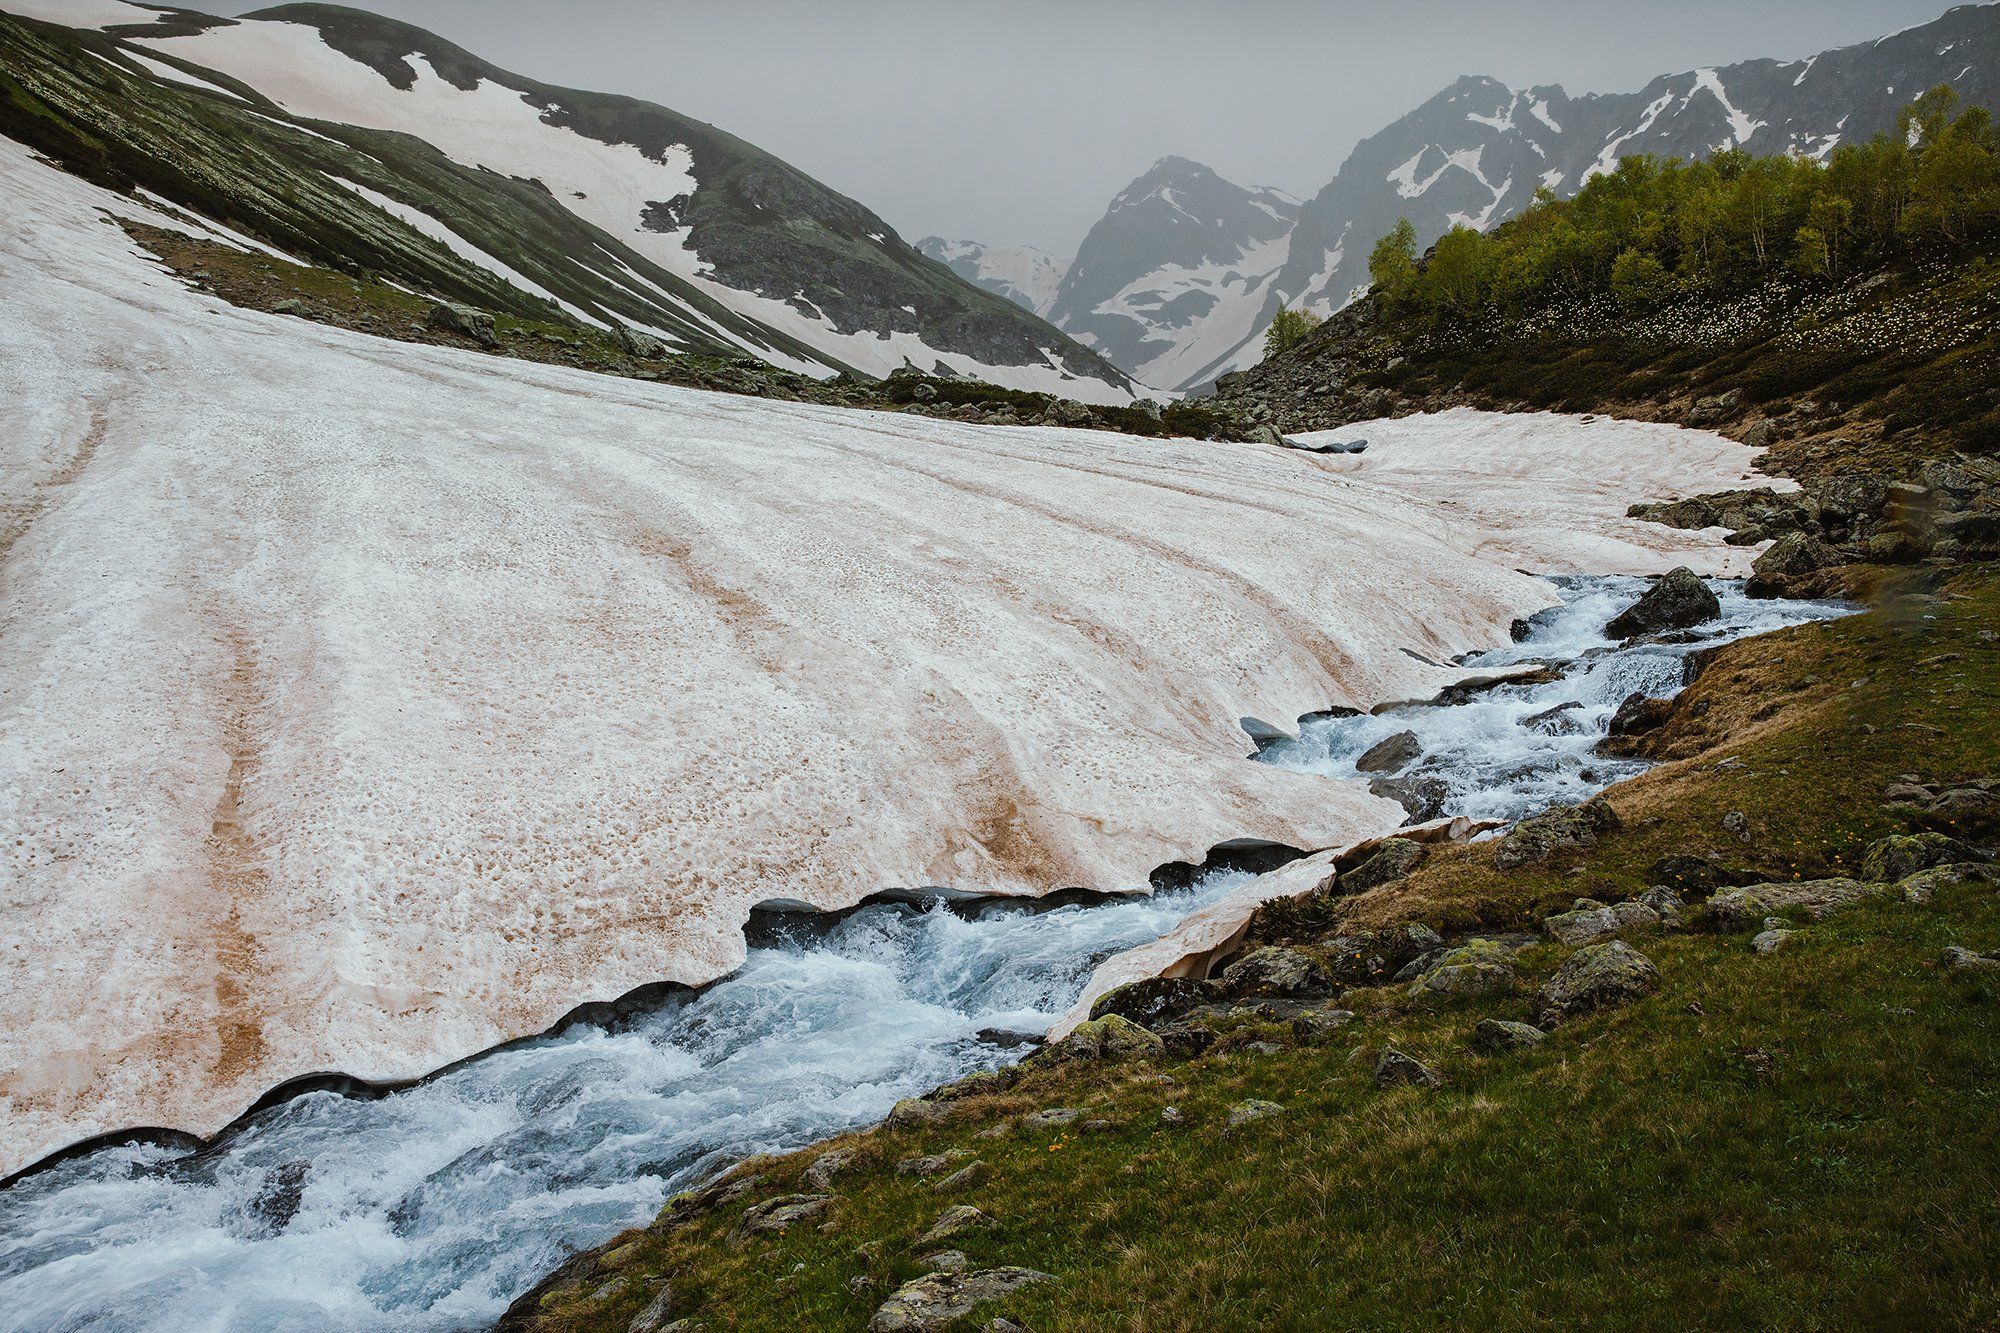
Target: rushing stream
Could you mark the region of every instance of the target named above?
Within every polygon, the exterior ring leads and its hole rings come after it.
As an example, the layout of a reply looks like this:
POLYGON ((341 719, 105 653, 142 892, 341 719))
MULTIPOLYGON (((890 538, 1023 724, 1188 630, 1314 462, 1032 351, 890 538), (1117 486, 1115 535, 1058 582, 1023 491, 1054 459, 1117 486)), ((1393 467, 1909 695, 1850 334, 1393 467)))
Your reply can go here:
MULTIPOLYGON (((751 1152, 792 1147, 881 1118, 896 1101, 1018 1054, 981 1033, 1043 1030, 1068 1008, 1101 958, 1155 937, 1248 877, 1217 872, 1184 891, 1083 907, 987 906, 978 910, 875 904, 832 922, 762 931, 742 971, 696 995, 670 1000, 609 1032, 584 1026, 473 1060, 418 1087, 368 1102, 315 1092, 271 1109, 210 1150, 118 1146, 60 1164, 0 1193, 0 1330, 40 1333, 74 1329, 450 1329, 482 1327, 571 1250, 651 1218, 671 1193, 716 1164, 751 1152)), ((1666 695, 1679 688, 1686 654, 1715 642, 1843 612, 1840 605, 1746 600, 1737 585, 1717 582, 1725 617, 1682 644, 1613 647, 1601 627, 1643 589, 1640 579, 1558 580, 1565 605, 1536 618, 1525 641, 1472 660, 1480 666, 1539 659, 1565 665, 1561 680, 1497 688, 1457 704, 1314 722, 1263 759, 1351 779, 1356 756, 1403 729, 1418 734, 1425 769, 1450 812, 1506 819, 1585 796, 1641 766, 1591 755, 1614 707, 1633 690, 1666 695), (1544 735, 1521 720, 1573 701, 1574 729, 1544 735)))

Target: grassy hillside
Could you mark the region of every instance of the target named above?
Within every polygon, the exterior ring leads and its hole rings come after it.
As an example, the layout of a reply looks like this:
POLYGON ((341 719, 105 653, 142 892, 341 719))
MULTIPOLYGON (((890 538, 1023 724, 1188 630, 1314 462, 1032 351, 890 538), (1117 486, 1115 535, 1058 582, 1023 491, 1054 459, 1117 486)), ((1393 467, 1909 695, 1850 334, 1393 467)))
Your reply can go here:
POLYGON ((789 1157, 746 1164, 727 1182, 576 1262, 515 1307, 513 1328, 625 1330, 643 1308, 708 1329, 858 1328, 939 1249, 958 1249, 974 1271, 1015 1264, 1055 1277, 978 1308, 966 1329, 1003 1315, 1035 1330, 1386 1327, 1989 1327, 2000 1314, 2000 1043, 2000 971, 1940 967, 1945 948, 2000 949, 2000 896, 1983 867, 1949 874, 1921 906, 1891 885, 1819 922, 1794 911, 1793 934, 1769 956, 1751 950, 1750 930, 1703 924, 1699 880, 1809 879, 1857 872, 1872 841, 1924 821, 1893 799, 1906 774, 1944 783, 1992 776, 2000 742, 2000 581, 1985 567, 1893 587, 1867 615, 1741 642, 1721 650, 1652 742, 1669 761, 1608 794, 1623 823, 1590 848, 1501 872, 1490 844, 1438 850, 1411 875, 1361 895, 1292 903, 1266 913, 1253 944, 1282 944, 1335 972, 1357 931, 1420 921, 1455 943, 1486 936, 1511 976, 1499 994, 1425 1001, 1404 984, 1316 985, 1275 999, 1251 985, 1221 986, 1200 1015, 1205 1051, 1054 1063, 938 1100, 937 1110, 789 1157), (1578 951, 1531 931, 1580 896, 1625 902, 1664 878, 1683 880, 1687 928, 1625 936, 1658 968, 1657 989, 1631 1002, 1565 1018, 1532 1050, 1481 1051, 1472 1040, 1481 1019, 1536 1020, 1536 988, 1578 951), (827 1196, 811 1217, 779 1232, 743 1235, 745 1213, 792 1194, 827 1196), (947 1243, 918 1240, 951 1204, 974 1205, 995 1223, 947 1243), (1390 1047, 1427 1064, 1443 1086, 1378 1085, 1377 1064, 1390 1047), (815 1184, 804 1174, 830 1150, 854 1153, 846 1168, 815 1184), (1252 1098, 1281 1109, 1231 1127, 1252 1098), (1337 1007, 1352 1021, 1288 1019, 1337 1007), (1036 1122, 1050 1107, 1077 1110, 1065 1123, 1036 1122))

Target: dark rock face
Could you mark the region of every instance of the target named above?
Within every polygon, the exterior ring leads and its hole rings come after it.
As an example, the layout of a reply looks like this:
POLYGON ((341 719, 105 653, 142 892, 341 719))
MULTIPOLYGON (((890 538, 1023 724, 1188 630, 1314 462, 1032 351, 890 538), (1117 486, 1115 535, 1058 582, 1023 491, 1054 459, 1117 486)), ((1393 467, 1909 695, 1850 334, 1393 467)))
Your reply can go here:
POLYGON ((1622 701, 1608 725, 1608 735, 1615 737, 1626 737, 1644 734, 1655 730, 1664 723, 1671 714, 1672 700, 1645 696, 1643 692, 1634 692, 1622 701))
POLYGON ((1403 806, 1412 822, 1435 818, 1442 814, 1452 792, 1444 778, 1435 772, 1419 771, 1398 776, 1371 779, 1368 786, 1371 794, 1394 800, 1403 806))
POLYGON ((1323 993, 1331 987, 1332 981, 1325 969, 1312 957, 1297 950, 1275 947, 1266 947, 1254 951, 1225 969, 1219 978, 1222 985, 1229 993, 1263 996, 1290 996, 1323 993))
POLYGON ((1384 739, 1368 749, 1355 762, 1356 771, 1366 773, 1393 772, 1402 769, 1422 756, 1421 745, 1413 731, 1403 731, 1384 739))
POLYGON ((1335 883, 1343 894, 1358 894, 1405 877, 1421 864, 1428 854, 1428 847, 1407 838, 1392 838, 1387 840, 1362 864, 1340 876, 1335 883))
POLYGON ((1714 592, 1688 568, 1684 566, 1673 570, 1656 582, 1637 602, 1611 621, 1606 628, 1608 636, 1620 639, 1690 627, 1717 618, 1720 613, 1720 603, 1714 592))
POLYGON ((1382 930, 1338 936, 1325 941, 1322 947, 1328 958, 1327 968, 1334 981, 1343 986, 1367 986, 1385 984, 1415 960, 1443 948, 1444 940, 1433 930, 1420 924, 1410 924, 1382 930))
POLYGON ((1089 1017, 1095 1019, 1115 1014, 1147 1027, 1170 1023, 1198 1007, 1220 999, 1224 989, 1214 982, 1189 978, 1149 978, 1118 987, 1098 999, 1092 1006, 1089 1017))

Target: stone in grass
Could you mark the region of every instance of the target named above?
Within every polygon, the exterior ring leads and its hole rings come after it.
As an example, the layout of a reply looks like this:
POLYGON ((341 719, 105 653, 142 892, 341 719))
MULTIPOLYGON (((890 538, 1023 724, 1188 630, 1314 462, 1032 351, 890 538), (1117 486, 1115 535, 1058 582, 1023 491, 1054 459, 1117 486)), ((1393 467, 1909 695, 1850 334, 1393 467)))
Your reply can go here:
POLYGON ((923 1269, 931 1273, 961 1273, 970 1269, 970 1262, 963 1250, 949 1249, 927 1255, 920 1262, 923 1269))
POLYGON ((1961 863, 1934 867, 1905 877, 1896 885, 1904 902, 1914 905, 1929 905, 1936 892, 1974 883, 1990 884, 1995 882, 1997 877, 1992 867, 1971 863, 1961 863))
POLYGON ((988 1169, 986 1163, 981 1160, 975 1160, 933 1184, 933 1191, 939 1193, 949 1193, 976 1184, 986 1176, 988 1169))
POLYGON ((1636 602, 1607 625, 1606 632, 1609 637, 1623 639, 1643 634, 1686 628, 1717 618, 1720 613, 1719 598, 1691 569, 1684 566, 1675 568, 1652 585, 1636 602))
POLYGON ((1079 1024, 1064 1040, 1037 1052, 1032 1061, 1037 1064, 1084 1060, 1107 1060, 1160 1057, 1166 1053, 1165 1044, 1160 1037, 1129 1019, 1114 1013, 1079 1024))
POLYGON ((877 1309, 867 1325, 868 1333, 934 1333, 971 1314, 978 1305, 1003 1298, 1033 1284, 1057 1280, 1050 1274, 1020 1267, 1007 1267, 960 1273, 932 1273, 905 1284, 877 1309))
POLYGON ((885 1121, 889 1129, 907 1129, 937 1123, 948 1115, 948 1108, 943 1105, 918 1099, 903 1099, 895 1104, 885 1121))
POLYGON ((1988 954, 1983 955, 1959 946, 1950 946, 1943 950, 1939 963, 1941 967, 1952 971, 2000 973, 2000 956, 1988 954))
POLYGON ((828 1210, 830 1197, 822 1194, 795 1194, 781 1196, 752 1205, 737 1222, 732 1234, 739 1241, 761 1235, 780 1234, 797 1224, 820 1220, 828 1210))
POLYGON ((1761 956, 1772 954, 1779 950, 1795 932, 1782 926, 1772 927, 1768 927, 1753 937, 1751 941, 1751 946, 1754 953, 1761 956))
POLYGON ((1312 957, 1297 950, 1280 947, 1265 947, 1253 951, 1224 970, 1220 978, 1224 987, 1232 994, 1289 996, 1324 992, 1332 988, 1333 982, 1326 969, 1312 957))
POLYGON ((1864 854, 1861 877, 1869 882, 1899 881, 1920 871, 1952 863, 1976 861, 1977 857, 1964 843, 1941 833, 1926 832, 1912 835, 1892 835, 1871 843, 1864 854))
POLYGON ((1080 1109, 1067 1107, 1051 1107, 1030 1113, 1022 1118, 1022 1125, 1029 1129, 1040 1129, 1066 1125, 1076 1120, 1081 1114, 1080 1109))
POLYGON ((1414 732, 1406 730, 1386 738, 1368 749, 1355 760, 1356 771, 1364 773, 1393 772, 1406 767, 1422 755, 1422 747, 1414 732))
POLYGON ((1411 982, 1407 994, 1412 999, 1487 998, 1511 993, 1516 983, 1516 975, 1504 949, 1490 940, 1476 939, 1444 952, 1411 982))
POLYGON ((1434 1088, 1442 1086, 1444 1079, 1435 1070, 1415 1058, 1392 1048, 1385 1048, 1378 1059, 1373 1074, 1374 1083, 1379 1088, 1386 1089, 1398 1086, 1417 1086, 1434 1088))
POLYGON ((1407 838, 1389 838, 1380 844, 1376 851, 1357 867, 1341 876, 1336 884, 1342 896, 1354 895, 1406 877, 1425 859, 1429 850, 1422 844, 1407 838))
POLYGON ((824 1193, 836 1176, 850 1167, 855 1159, 855 1151, 850 1148, 837 1148, 822 1154, 816 1158, 803 1174, 802 1181, 811 1191, 824 1193))
POLYGON ((1653 992, 1658 986, 1658 971, 1650 959, 1620 940, 1585 946, 1567 959, 1539 993, 1540 1005, 1546 1018, 1557 1019, 1570 1014, 1623 1003, 1653 992))
POLYGON ((1225 1123, 1227 1128, 1233 1129, 1242 1125, 1284 1114, 1286 1109, 1278 1103, 1253 1098, 1244 1101, 1231 1108, 1227 1115, 1225 1123))
POLYGON ((995 1229, 999 1223, 978 1208, 968 1205, 954 1205, 945 1209, 931 1227, 917 1241, 918 1247, 943 1245, 949 1241, 981 1231, 995 1229))
POLYGON ((1323 1045, 1334 1039, 1341 1030, 1353 1022, 1355 1014, 1347 1009, 1322 1009, 1308 1011, 1293 1018, 1292 1027, 1294 1040, 1301 1046, 1323 1045))
POLYGON ((1542 926, 1557 942, 1572 946, 1587 943, 1602 936, 1655 929, 1661 925, 1661 912, 1643 902, 1631 901, 1604 906, 1584 907, 1547 917, 1542 926))
POLYGON ((1718 892, 1705 906, 1702 916, 1706 924, 1720 930, 1741 929, 1770 916, 1798 910, 1817 920, 1860 901, 1883 896, 1891 890, 1888 885, 1841 878, 1818 880, 1757 884, 1718 892))
POLYGON ((1602 833, 1620 828, 1622 822, 1608 802, 1600 796, 1578 805, 1556 807, 1516 824, 1494 849, 1493 864, 1499 870, 1510 870, 1526 864, 1544 862, 1556 856, 1594 847, 1602 833))
POLYGON ((1489 1055, 1532 1048, 1542 1043, 1547 1037, 1540 1029, 1524 1023, 1489 1018, 1481 1020, 1476 1026, 1472 1035, 1472 1044, 1475 1050, 1489 1055))
POLYGON ((939 1174, 951 1169, 953 1165, 967 1155, 963 1149, 954 1149, 944 1153, 924 1155, 904 1159, 895 1164, 896 1174, 925 1176, 939 1174))
POLYGON ((663 1283, 651 1299, 632 1319, 626 1327, 626 1333, 664 1333, 677 1322, 673 1316, 673 1298, 671 1288, 663 1283))

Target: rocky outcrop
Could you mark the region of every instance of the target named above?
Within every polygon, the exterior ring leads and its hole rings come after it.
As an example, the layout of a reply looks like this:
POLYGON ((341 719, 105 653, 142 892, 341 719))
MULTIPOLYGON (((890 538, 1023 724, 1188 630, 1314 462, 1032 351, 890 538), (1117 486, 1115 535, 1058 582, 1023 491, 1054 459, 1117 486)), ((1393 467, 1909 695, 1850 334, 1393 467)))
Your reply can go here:
POLYGON ((1544 813, 1519 822, 1496 846, 1493 857, 1493 866, 1504 871, 1594 847, 1602 834, 1620 828, 1621 821, 1607 800, 1600 796, 1578 805, 1555 807, 1544 813))
POLYGON ((867 1324, 868 1333, 936 1333, 970 1314, 979 1306, 1004 1298, 1028 1286, 1057 1280, 1050 1274, 1021 1267, 1006 1267, 960 1273, 934 1272, 905 1284, 877 1309, 867 1324))
POLYGON ((1605 631, 1610 637, 1620 639, 1691 627, 1716 618, 1720 613, 1719 599, 1703 580, 1687 567, 1681 565, 1659 579, 1630 607, 1609 622, 1605 631))
POLYGON ((1543 987, 1538 997, 1544 1021, 1556 1021, 1569 1015, 1623 1003, 1652 993, 1658 986, 1658 972, 1651 960, 1620 940, 1586 946, 1572 955, 1543 987))

